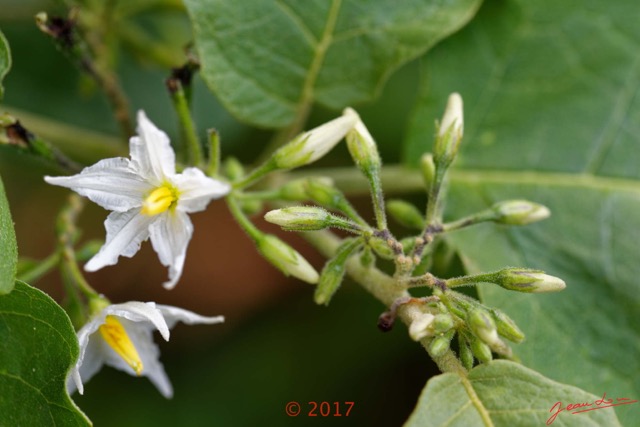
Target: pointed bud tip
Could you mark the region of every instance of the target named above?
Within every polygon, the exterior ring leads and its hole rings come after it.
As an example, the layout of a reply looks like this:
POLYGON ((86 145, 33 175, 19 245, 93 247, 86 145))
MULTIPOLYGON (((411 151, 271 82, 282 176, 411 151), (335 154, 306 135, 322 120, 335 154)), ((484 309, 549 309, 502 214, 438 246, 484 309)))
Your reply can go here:
POLYGON ((448 132, 451 127, 453 132, 459 135, 460 139, 463 134, 463 101, 461 95, 455 91, 449 96, 445 112, 443 116, 439 131, 439 136, 444 136, 446 132, 448 132))

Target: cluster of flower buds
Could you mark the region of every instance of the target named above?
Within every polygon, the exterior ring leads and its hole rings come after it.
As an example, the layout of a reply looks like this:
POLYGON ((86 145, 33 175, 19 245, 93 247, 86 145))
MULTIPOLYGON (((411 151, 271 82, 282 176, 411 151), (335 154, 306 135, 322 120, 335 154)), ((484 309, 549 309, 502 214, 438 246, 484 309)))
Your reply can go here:
MULTIPOLYGON (((502 338, 517 343, 524 341, 524 335, 512 319, 500 310, 490 308, 471 298, 453 291, 447 291, 446 293, 436 292, 437 300, 425 301, 422 314, 415 317, 409 327, 409 336, 416 341, 428 340, 428 350, 432 357, 436 358, 441 356, 450 349, 451 342, 458 334, 458 347, 459 357, 467 369, 471 369, 475 360, 484 363, 491 361, 494 353, 506 358, 512 358, 512 351, 502 338)), ((389 311, 380 316, 389 323, 393 324, 393 319, 389 319, 389 311)), ((415 302, 415 298, 410 301, 415 302)))

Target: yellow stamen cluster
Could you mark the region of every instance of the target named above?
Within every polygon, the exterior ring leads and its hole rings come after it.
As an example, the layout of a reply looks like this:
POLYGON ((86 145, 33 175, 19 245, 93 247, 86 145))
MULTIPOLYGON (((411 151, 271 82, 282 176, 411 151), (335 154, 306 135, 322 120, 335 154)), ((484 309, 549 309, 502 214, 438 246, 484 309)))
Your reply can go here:
POLYGON ((105 324, 101 325, 99 329, 100 333, 109 346, 140 376, 143 370, 143 364, 135 347, 126 332, 126 331, 120 321, 114 316, 108 315, 105 320, 105 324))
POLYGON ((166 211, 177 201, 177 195, 175 189, 168 185, 163 185, 152 191, 145 199, 140 213, 151 216, 156 215, 166 211))

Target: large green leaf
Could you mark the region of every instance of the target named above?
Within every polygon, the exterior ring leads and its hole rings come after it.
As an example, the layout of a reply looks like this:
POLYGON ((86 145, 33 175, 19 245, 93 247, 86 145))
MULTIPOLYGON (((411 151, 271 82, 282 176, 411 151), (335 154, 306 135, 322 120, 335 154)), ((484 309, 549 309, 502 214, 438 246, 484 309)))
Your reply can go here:
POLYGON ((66 375, 78 356, 78 342, 73 328, 69 319, 63 310, 50 297, 38 290, 18 281, 13 292, 8 295, 0 296, 0 426, 85 426, 91 424, 70 399, 66 391, 66 375))
POLYGON ((4 90, 2 84, 2 80, 8 72, 11 66, 11 57, 8 43, 1 30, 0 31, 0 99, 2 99, 3 94, 4 90))
MULTIPOLYGON (((496 427, 559 425, 578 427, 588 425, 615 427, 620 425, 612 408, 607 408, 610 397, 593 395, 574 387, 552 381, 534 371, 516 363, 505 361, 494 362, 474 368, 466 379, 461 379, 457 374, 449 373, 437 376, 429 380, 421 395, 415 411, 404 427, 441 426, 455 427, 486 426, 490 422, 496 427), (565 410, 573 404, 588 404, 573 410, 565 410), (594 408, 590 411, 581 413, 572 412, 594 408), (562 403, 555 407, 557 401, 562 403)), ((613 404, 619 403, 614 396, 613 404)))
MULTIPOLYGON (((425 63, 424 88, 410 131, 407 159, 414 159, 431 148, 432 118, 440 116, 448 92, 459 91, 465 99, 465 141, 452 178, 447 213, 450 218, 477 211, 501 199, 526 198, 550 206, 552 218, 536 225, 515 229, 484 226, 451 235, 449 241, 458 249, 470 271, 490 270, 508 265, 540 268, 567 281, 567 290, 554 295, 519 295, 491 287, 479 289, 483 300, 502 308, 518 322, 529 338, 515 349, 526 365, 557 381, 576 385, 595 394, 607 393, 639 397, 640 384, 632 373, 640 371, 640 281, 640 139, 640 59, 636 47, 640 38, 640 26, 636 26, 637 3, 631 0, 604 3, 597 1, 541 1, 510 0, 485 4, 472 24, 433 51, 425 63)), ((631 423, 633 412, 626 407, 618 411, 621 421, 631 423)))
POLYGON ((306 110, 313 101, 335 109, 373 98, 391 73, 401 65, 423 53, 440 40, 458 29, 471 19, 482 0, 450 0, 434 2, 429 0, 408 0, 401 2, 366 0, 268 0, 186 0, 202 65, 202 76, 226 107, 241 120, 267 127, 282 127, 292 122, 298 113, 306 110))
POLYGON ((17 261, 17 247, 13 221, 11 215, 2 180, 0 178, 0 295, 8 293, 13 289, 16 277, 17 261))

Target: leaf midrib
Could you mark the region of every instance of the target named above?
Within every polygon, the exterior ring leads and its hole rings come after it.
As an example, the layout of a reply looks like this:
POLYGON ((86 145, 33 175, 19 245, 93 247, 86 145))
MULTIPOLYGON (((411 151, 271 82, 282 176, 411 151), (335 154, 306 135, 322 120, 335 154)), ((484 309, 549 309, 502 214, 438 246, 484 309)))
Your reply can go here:
MULTIPOLYGON (((450 179, 453 184, 517 184, 543 186, 550 188, 575 188, 592 190, 621 191, 640 196, 640 180, 629 178, 600 176, 584 173, 577 173, 525 170, 497 170, 453 168, 450 173, 450 179)), ((349 167, 331 168, 286 173, 287 179, 293 179, 318 175, 332 178, 336 186, 351 195, 368 194, 369 184, 359 171, 349 167)), ((385 192, 395 194, 410 193, 418 191, 424 191, 425 187, 421 172, 416 169, 406 167, 402 165, 386 165, 382 170, 382 181, 385 192)))

